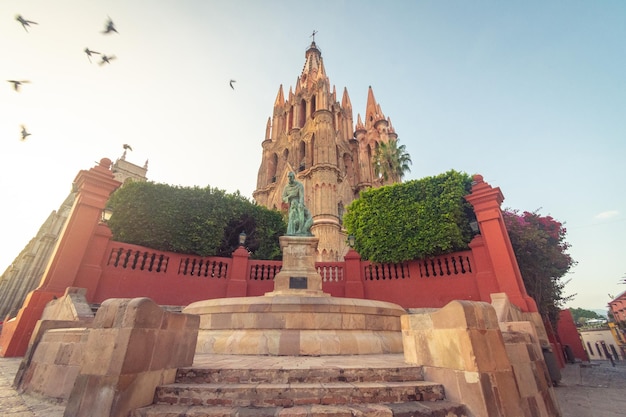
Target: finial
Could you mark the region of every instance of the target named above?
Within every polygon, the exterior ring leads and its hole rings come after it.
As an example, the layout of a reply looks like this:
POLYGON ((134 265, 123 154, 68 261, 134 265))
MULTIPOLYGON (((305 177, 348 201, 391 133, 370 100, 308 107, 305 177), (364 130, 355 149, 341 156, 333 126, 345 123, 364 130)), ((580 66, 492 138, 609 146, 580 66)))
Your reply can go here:
POLYGON ((312 37, 312 42, 315 43, 315 34, 319 32, 315 30, 313 30, 312 35, 309 37, 312 37))

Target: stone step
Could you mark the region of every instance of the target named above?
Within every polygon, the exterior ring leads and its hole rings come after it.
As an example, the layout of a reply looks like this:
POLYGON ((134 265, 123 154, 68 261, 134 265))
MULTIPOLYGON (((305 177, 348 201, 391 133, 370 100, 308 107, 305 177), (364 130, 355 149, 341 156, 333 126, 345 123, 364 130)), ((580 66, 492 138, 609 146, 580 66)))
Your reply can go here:
POLYGON ((305 405, 367 404, 382 403, 399 403, 417 401, 435 401, 445 399, 443 385, 421 381, 382 382, 315 382, 279 383, 258 382, 250 383, 178 383, 158 386, 155 395, 155 404, 201 405, 239 407, 291 407, 305 405))
POLYGON ((429 402, 410 402, 395 404, 357 404, 335 405, 317 405, 297 406, 288 408, 280 407, 267 407, 263 408, 251 407, 199 406, 185 405, 154 405, 134 410, 129 417, 356 417, 469 417, 470 415, 463 405, 445 400, 429 402))
POLYGON ((423 372, 421 367, 413 366, 405 367, 375 368, 283 368, 276 369, 268 368, 261 369, 231 368, 214 369, 194 367, 180 368, 177 373, 176 382, 181 383, 253 383, 266 382, 270 383, 321 382, 388 382, 423 381, 423 372))

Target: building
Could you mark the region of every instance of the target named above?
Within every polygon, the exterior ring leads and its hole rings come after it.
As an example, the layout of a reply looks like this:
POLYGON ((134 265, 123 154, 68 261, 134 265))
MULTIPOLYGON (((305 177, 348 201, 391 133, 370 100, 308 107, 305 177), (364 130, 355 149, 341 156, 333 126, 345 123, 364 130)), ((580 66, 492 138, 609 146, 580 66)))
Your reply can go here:
POLYGON ((609 302, 608 306, 609 308, 609 318, 610 322, 608 324, 611 331, 620 348, 621 352, 626 356, 626 290, 609 302))
MULTIPOLYGON (((304 68, 296 81, 295 92, 290 88, 286 99, 281 84, 274 104, 273 115, 268 121, 264 140, 262 144, 263 153, 253 197, 257 203, 271 209, 283 210, 282 191, 288 180, 288 172, 295 172, 297 179, 305 185, 305 205, 311 212, 314 222, 311 231, 319 240, 317 261, 340 261, 347 251, 346 236, 342 228, 342 217, 347 206, 365 189, 384 185, 385 181, 375 175, 373 161, 377 146, 398 138, 390 120, 384 116, 380 106, 376 101, 371 86, 369 89, 364 120, 358 115, 356 125, 353 124, 352 105, 345 87, 339 102, 335 88, 331 85, 325 70, 321 52, 314 40, 306 51, 304 68)), ((390 179, 386 183, 398 182, 398 178, 390 179)))
POLYGON ((607 326, 603 326, 596 328, 580 329, 579 332, 582 339, 583 345, 587 352, 590 360, 608 360, 610 359, 625 360, 624 352, 620 348, 616 341, 612 332, 607 326))
MULTIPOLYGON (((0 322, 15 316, 22 305, 28 293, 38 287, 59 236, 73 207, 76 195, 73 185, 71 191, 58 209, 50 214, 37 233, 0 277, 0 322)), ((123 154, 112 166, 111 170, 115 179, 123 183, 130 181, 145 181, 147 172, 147 162, 142 166, 126 161, 126 149, 123 154)))

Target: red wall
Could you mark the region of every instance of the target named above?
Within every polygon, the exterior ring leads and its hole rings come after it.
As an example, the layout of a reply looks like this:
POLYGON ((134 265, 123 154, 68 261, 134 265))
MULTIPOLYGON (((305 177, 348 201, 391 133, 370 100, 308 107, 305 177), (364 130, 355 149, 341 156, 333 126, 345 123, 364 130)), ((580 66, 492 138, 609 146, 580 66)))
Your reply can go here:
MULTIPOLYGON (((110 240, 100 266, 101 274, 95 286, 78 276, 75 285, 87 289, 87 300, 97 304, 109 298, 149 297, 161 305, 185 305, 201 300, 226 297, 229 283, 236 279, 245 280, 245 296, 260 296, 273 290, 273 278, 280 270, 282 261, 263 261, 240 258, 201 257, 156 251, 148 248, 110 240), (235 262, 244 262, 245 277, 233 277, 235 262)), ((352 279, 363 286, 364 298, 393 302, 406 308, 441 307, 455 299, 480 300, 472 251, 465 251, 429 259, 396 264, 374 264, 368 261, 359 261, 360 276, 352 279)), ((322 278, 323 291, 337 297, 346 296, 345 262, 324 262, 315 264, 322 278)))
POLYGON ((567 345, 571 348, 575 358, 585 362, 590 361, 584 348, 572 315, 569 309, 561 310, 559 317, 558 328, 557 333, 564 350, 567 345))

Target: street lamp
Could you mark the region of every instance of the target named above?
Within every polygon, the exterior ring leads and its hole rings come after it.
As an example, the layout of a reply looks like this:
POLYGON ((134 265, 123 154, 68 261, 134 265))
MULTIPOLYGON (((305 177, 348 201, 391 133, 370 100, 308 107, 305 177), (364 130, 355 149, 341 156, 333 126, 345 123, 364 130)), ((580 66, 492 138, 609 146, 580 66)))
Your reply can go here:
POLYGON ((239 244, 240 246, 244 246, 247 237, 246 233, 242 231, 239 235, 239 244))
POLYGON ((107 206, 102 210, 101 215, 101 223, 107 224, 110 219, 113 213, 113 211, 111 207, 109 206, 107 206))
POLYGON ((349 235, 347 239, 348 239, 348 245, 351 247, 349 248, 353 248, 355 247, 355 243, 356 239, 354 235, 350 234, 352 235, 349 235))

